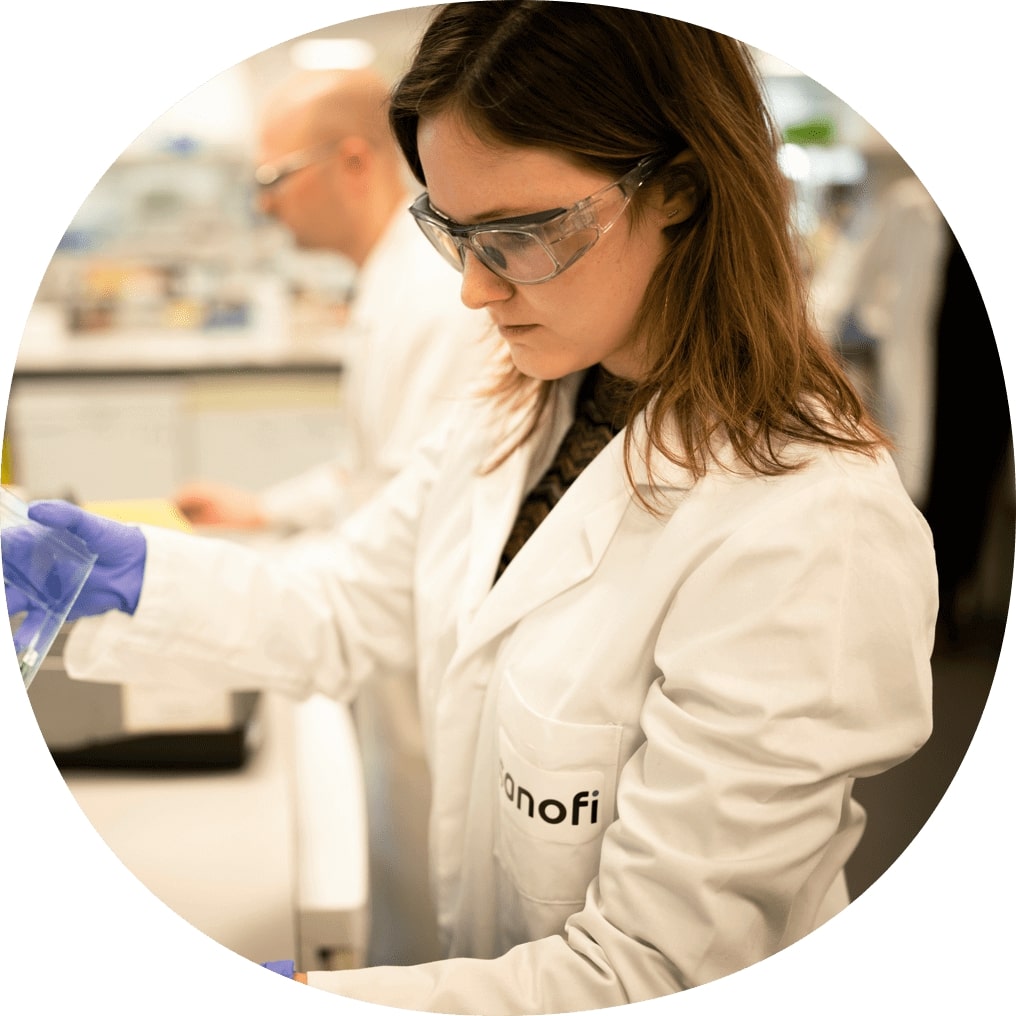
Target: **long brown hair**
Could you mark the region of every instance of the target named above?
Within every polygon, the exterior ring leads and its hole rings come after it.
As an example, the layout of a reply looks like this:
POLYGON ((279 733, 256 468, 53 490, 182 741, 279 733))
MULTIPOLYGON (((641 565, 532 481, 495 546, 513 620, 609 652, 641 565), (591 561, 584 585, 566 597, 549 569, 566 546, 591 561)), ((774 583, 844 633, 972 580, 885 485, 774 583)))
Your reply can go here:
MULTIPOLYGON (((742 42, 668 17, 594 4, 513 0, 444 4, 431 19, 412 65, 394 91, 389 113, 393 131, 416 177, 427 186, 416 144, 419 120, 454 107, 481 137, 511 145, 549 148, 615 178, 648 154, 672 157, 656 178, 667 196, 682 190, 694 199, 694 214, 667 230, 670 243, 645 292, 635 326, 646 345, 648 370, 638 380, 628 420, 646 412, 650 456, 655 450, 702 476, 720 435, 729 440, 738 459, 753 472, 772 475, 795 467, 780 452, 789 439, 873 453, 887 443, 809 318, 806 289, 791 228, 789 186, 777 164, 779 137, 767 109, 753 60, 742 42), (666 437, 670 423, 676 423, 681 449, 666 437)), ((535 383, 509 365, 493 392, 505 402, 531 399, 530 426, 514 443, 524 441, 536 426, 554 382, 535 383)), ((630 460, 632 427, 626 431, 626 461, 630 460)))

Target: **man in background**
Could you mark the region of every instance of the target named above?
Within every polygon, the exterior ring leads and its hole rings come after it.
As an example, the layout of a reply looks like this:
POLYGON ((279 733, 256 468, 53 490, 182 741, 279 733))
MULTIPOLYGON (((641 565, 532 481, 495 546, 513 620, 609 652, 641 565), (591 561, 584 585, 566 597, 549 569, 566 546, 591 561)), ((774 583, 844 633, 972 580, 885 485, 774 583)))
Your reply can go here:
MULTIPOLYGON (((174 494, 176 506, 196 525, 302 534, 304 552, 334 524, 360 505, 405 463, 414 444, 476 383, 486 354, 487 316, 464 308, 458 296, 459 279, 435 253, 408 214, 407 170, 388 129, 386 84, 371 71, 341 72, 299 72, 271 95, 262 114, 257 179, 262 209, 289 229, 298 247, 339 253, 352 261, 357 273, 348 327, 351 337, 345 385, 345 422, 349 440, 342 456, 258 493, 203 481, 189 483, 174 494)), ((394 677, 377 681, 359 697, 355 709, 366 783, 371 865, 371 937, 367 957, 370 964, 418 964, 439 957, 433 910, 428 891, 426 834, 430 792, 415 690, 394 677)))
POLYGON ((459 279, 432 249, 408 214, 407 170, 387 126, 387 85, 372 71, 338 72, 310 71, 296 74, 269 97, 263 111, 259 142, 261 162, 256 173, 262 210, 286 227, 300 248, 343 254, 356 268, 355 290, 347 326, 350 335, 345 396, 349 441, 342 457, 255 494, 205 480, 187 484, 173 495, 178 507, 193 524, 288 531, 326 528, 361 504, 404 464, 413 446, 475 382, 486 348, 487 315, 463 308, 458 296, 459 279))

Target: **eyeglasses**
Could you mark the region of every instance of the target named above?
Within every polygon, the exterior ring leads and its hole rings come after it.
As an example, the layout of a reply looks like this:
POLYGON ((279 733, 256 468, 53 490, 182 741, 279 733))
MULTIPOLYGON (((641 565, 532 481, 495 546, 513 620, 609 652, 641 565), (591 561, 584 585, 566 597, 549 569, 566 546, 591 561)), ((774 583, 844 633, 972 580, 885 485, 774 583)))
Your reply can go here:
POLYGON ((550 280, 578 261, 619 219, 635 193, 662 162, 662 156, 647 156, 624 176, 571 206, 529 215, 465 226, 455 222, 434 210, 425 191, 408 209, 423 233, 446 261, 461 272, 464 268, 466 250, 471 251, 483 265, 500 278, 515 284, 537 284, 550 280))
POLYGON ((323 161, 330 155, 335 144, 329 143, 287 155, 276 162, 263 164, 257 167, 254 173, 254 183, 263 191, 276 187, 291 175, 309 166, 323 161))

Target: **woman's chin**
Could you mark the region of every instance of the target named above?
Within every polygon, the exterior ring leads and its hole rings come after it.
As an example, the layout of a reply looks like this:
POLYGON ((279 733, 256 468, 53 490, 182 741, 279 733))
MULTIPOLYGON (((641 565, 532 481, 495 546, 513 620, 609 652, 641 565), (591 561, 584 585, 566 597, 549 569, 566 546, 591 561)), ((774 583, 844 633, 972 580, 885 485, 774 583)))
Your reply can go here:
POLYGON ((541 381, 556 381, 582 368, 572 363, 550 358, 522 345, 508 341, 511 361, 520 373, 534 380, 541 381))

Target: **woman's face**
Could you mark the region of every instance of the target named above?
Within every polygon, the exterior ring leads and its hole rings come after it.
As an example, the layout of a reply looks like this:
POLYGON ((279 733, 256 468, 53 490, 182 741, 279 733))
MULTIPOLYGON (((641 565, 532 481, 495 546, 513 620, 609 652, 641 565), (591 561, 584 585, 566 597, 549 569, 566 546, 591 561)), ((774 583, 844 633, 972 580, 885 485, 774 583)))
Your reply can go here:
MULTIPOLYGON (((630 204, 615 225, 578 261, 554 279, 534 285, 517 285, 499 278, 469 253, 465 257, 461 297, 470 308, 486 308, 508 346, 515 366, 526 376, 550 381, 599 363, 618 376, 634 379, 643 372, 643 359, 633 325, 644 291, 665 250, 664 212, 650 199, 634 226, 630 204)), ((444 216, 466 225, 572 206, 612 181, 610 177, 579 166, 550 149, 505 146, 481 141, 456 113, 448 112, 420 121, 418 147, 432 206, 444 216)))

